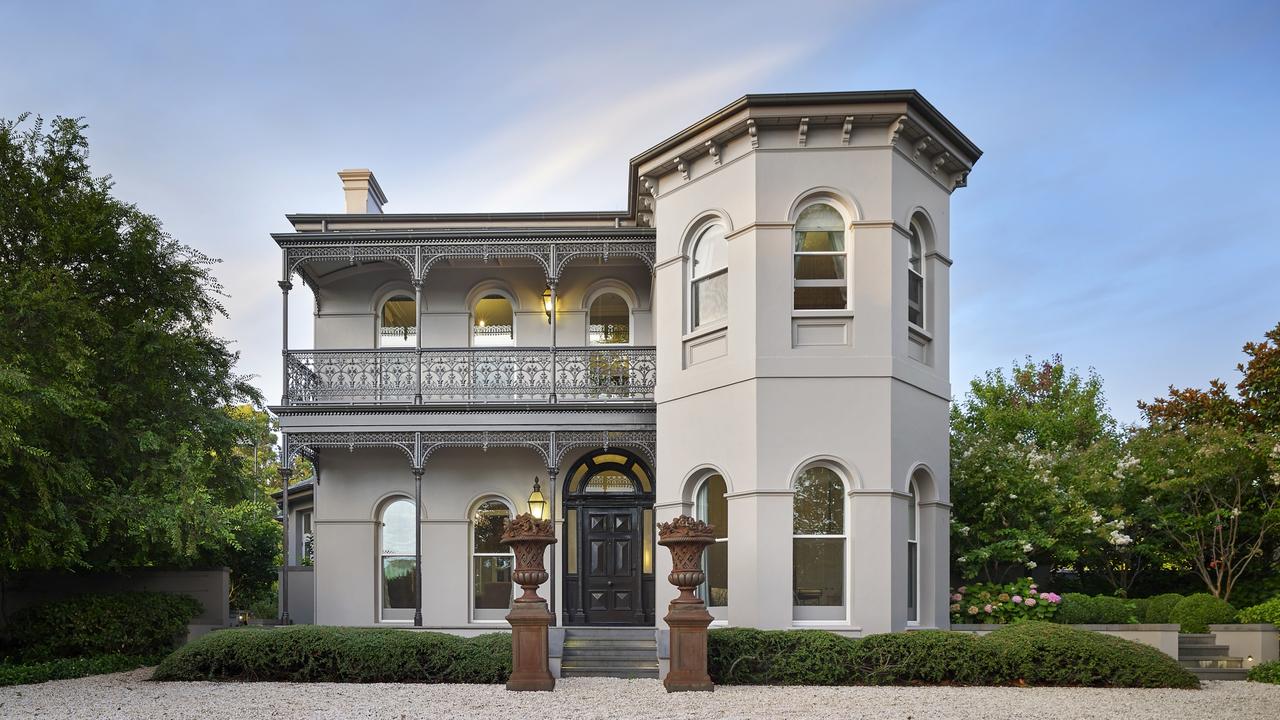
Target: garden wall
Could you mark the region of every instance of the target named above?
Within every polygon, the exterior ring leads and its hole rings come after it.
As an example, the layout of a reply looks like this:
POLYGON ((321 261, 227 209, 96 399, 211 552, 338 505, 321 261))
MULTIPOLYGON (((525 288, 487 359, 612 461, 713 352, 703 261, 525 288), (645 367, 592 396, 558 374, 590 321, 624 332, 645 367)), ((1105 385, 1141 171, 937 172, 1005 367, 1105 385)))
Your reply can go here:
POLYGON ((1251 668, 1258 664, 1280 659, 1280 632, 1274 624, 1211 624, 1208 629, 1215 635, 1217 645, 1228 646, 1228 656, 1244 658, 1244 668, 1251 668))
MULTIPOLYGON (((1077 629, 1093 631, 1152 646, 1173 658, 1178 659, 1178 647, 1179 625, 1175 624, 1081 624, 1069 626, 1077 629)), ((983 635, 1006 626, 995 624, 952 624, 950 630, 983 635)))
POLYGON ((121 573, 79 573, 33 572, 20 573, 5 584, 0 601, 0 627, 7 621, 7 617, 16 611, 31 605, 58 600, 77 594, 145 591, 189 595, 201 603, 204 611, 188 625, 188 641, 214 629, 227 626, 230 622, 228 598, 230 588, 229 569, 222 567, 209 569, 169 570, 146 568, 128 570, 121 573))

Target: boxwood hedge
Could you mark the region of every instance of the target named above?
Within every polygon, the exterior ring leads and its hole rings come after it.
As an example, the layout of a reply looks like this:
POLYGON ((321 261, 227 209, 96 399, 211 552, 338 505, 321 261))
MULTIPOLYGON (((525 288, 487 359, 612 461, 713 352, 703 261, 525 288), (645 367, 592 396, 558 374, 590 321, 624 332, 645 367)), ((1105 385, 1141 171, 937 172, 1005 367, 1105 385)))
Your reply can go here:
POLYGON ((1021 622, 1004 627, 984 637, 962 633, 932 630, 870 636, 858 640, 820 631, 765 631, 750 629, 712 630, 708 644, 709 670, 715 683, 754 685, 1012 685, 1198 688, 1197 678, 1155 648, 1097 633, 1044 622, 1021 622))
POLYGON ((155 680, 213 680, 317 682, 490 683, 506 682, 511 670, 511 639, 508 633, 496 633, 467 638, 437 632, 317 626, 294 626, 273 628, 241 628, 216 631, 187 644, 164 659, 153 674, 155 680))
POLYGON ((1246 678, 1250 681, 1280 685, 1280 660, 1258 664, 1250 669, 1246 678))
POLYGON ((1199 593, 1185 597, 1174 606, 1170 615, 1170 622, 1178 623, 1182 633, 1208 633, 1210 624, 1228 624, 1236 621, 1237 610, 1227 602, 1207 593, 1199 593))
POLYGON ((14 656, 24 662, 38 662, 62 658, 91 657, 114 655, 159 657, 173 649, 186 636, 188 623, 202 612, 202 604, 188 596, 150 592, 122 592, 78 595, 61 600, 28 607, 13 613, 4 629, 4 644, 14 656))

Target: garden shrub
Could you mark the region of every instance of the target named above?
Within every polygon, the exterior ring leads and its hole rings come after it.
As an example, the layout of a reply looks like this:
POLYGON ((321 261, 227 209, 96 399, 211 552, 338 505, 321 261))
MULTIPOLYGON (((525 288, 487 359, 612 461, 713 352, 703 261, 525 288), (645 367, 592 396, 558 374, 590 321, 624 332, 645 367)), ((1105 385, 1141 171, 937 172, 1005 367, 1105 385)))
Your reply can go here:
POLYGON ((1233 623, 1238 612, 1227 602, 1207 593, 1199 593, 1185 597, 1174 606, 1170 616, 1170 622, 1178 623, 1183 633, 1205 633, 1209 631, 1208 625, 1233 623))
POLYGON ((1104 595, 1090 596, 1079 593, 1068 593, 1063 596, 1061 604, 1053 620, 1061 624, 1129 624, 1137 622, 1136 611, 1133 603, 1117 597, 1104 595))
POLYGON ((208 680, 324 682, 505 683, 511 671, 511 639, 508 633, 497 633, 468 638, 442 633, 400 630, 314 626, 291 626, 274 628, 239 628, 215 631, 184 646, 161 661, 154 674, 155 680, 208 680))
POLYGON ((1147 599, 1145 615, 1142 619, 1143 623, 1164 624, 1174 622, 1171 618, 1173 609, 1185 597, 1177 593, 1165 593, 1147 599))
POLYGON ((1199 681, 1176 661, 1156 648, 1104 634, 1047 623, 1023 623, 999 629, 983 639, 995 646, 1000 665, 991 675, 996 684, 1060 686, 1199 688, 1199 681))
POLYGON ((1011 624, 984 637, 964 633, 941 631, 919 631, 871 636, 854 640, 822 631, 764 631, 749 629, 711 630, 708 643, 709 675, 718 684, 851 685, 916 685, 920 684, 1136 687, 1198 688, 1198 680, 1171 658, 1151 647, 1105 635, 1043 622, 1028 621, 1011 624))
POLYGON ((1270 623, 1280 626, 1280 595, 1263 603, 1246 608, 1240 611, 1237 616, 1238 623, 1251 624, 1270 623))
POLYGON ((1247 680, 1252 681, 1280 685, 1280 661, 1269 661, 1271 662, 1261 663, 1250 669, 1247 675, 1247 680))
POLYGON ((1147 610, 1151 600, 1147 598, 1137 598, 1129 601, 1133 608, 1134 615, 1137 623, 1144 623, 1148 622, 1147 617, 1147 610))
POLYGON ((1062 598, 1053 592, 1041 592, 1031 578, 1023 578, 1007 584, 983 583, 958 587, 952 592, 950 610, 953 623, 1003 624, 1028 619, 1047 620, 1052 619, 1062 598))
POLYGON ((48 681, 77 678, 93 675, 128 671, 151 664, 155 661, 149 657, 118 655, 104 655, 84 658, 62 658, 41 662, 19 663, 0 663, 0 687, 9 685, 43 683, 48 681))
POLYGON ((171 650, 186 637, 188 623, 203 611, 201 604, 189 596, 149 592, 124 592, 79 595, 22 609, 12 615, 5 630, 8 636, 6 643, 23 660, 29 662, 66 658, 112 655, 159 656, 171 650))

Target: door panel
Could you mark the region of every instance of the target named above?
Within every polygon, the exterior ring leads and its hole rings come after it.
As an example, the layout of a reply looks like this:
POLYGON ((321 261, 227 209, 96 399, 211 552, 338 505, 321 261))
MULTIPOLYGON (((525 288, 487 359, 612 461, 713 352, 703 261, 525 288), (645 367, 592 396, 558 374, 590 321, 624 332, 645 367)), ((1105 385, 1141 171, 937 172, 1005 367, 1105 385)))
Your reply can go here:
POLYGON ((587 555, 582 564, 589 570, 584 585, 584 605, 588 624, 629 624, 637 622, 635 600, 641 588, 641 571, 636 550, 640 543, 639 508, 585 508, 583 514, 587 521, 583 530, 587 536, 581 546, 587 555))

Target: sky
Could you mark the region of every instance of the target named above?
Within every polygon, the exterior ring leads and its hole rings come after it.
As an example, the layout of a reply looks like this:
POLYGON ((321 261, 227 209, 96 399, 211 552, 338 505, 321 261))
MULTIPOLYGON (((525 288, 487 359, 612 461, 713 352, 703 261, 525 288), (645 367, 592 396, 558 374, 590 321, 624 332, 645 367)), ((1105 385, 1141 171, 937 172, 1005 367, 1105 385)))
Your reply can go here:
MULTIPOLYGON (((114 176, 116 195, 158 216, 172 236, 216 258, 229 316, 215 324, 270 402, 281 394, 279 254, 268 233, 290 230, 285 213, 342 211, 338 168, 372 167, 389 198, 388 213, 625 209, 628 158, 746 93, 916 88, 985 151, 967 185, 952 196, 952 385, 960 397, 973 377, 1023 359, 1061 354, 1066 364, 1101 374, 1111 409, 1121 421, 1138 421, 1137 401, 1220 377, 1234 384, 1242 345, 1280 323, 1280 193, 1275 134, 1280 109, 1280 2, 892 2, 567 3, 85 2, 0 0, 0 118, 30 113, 84 117, 95 172, 114 176)), ((291 347, 310 348, 308 290, 298 283, 291 299, 291 347)))

